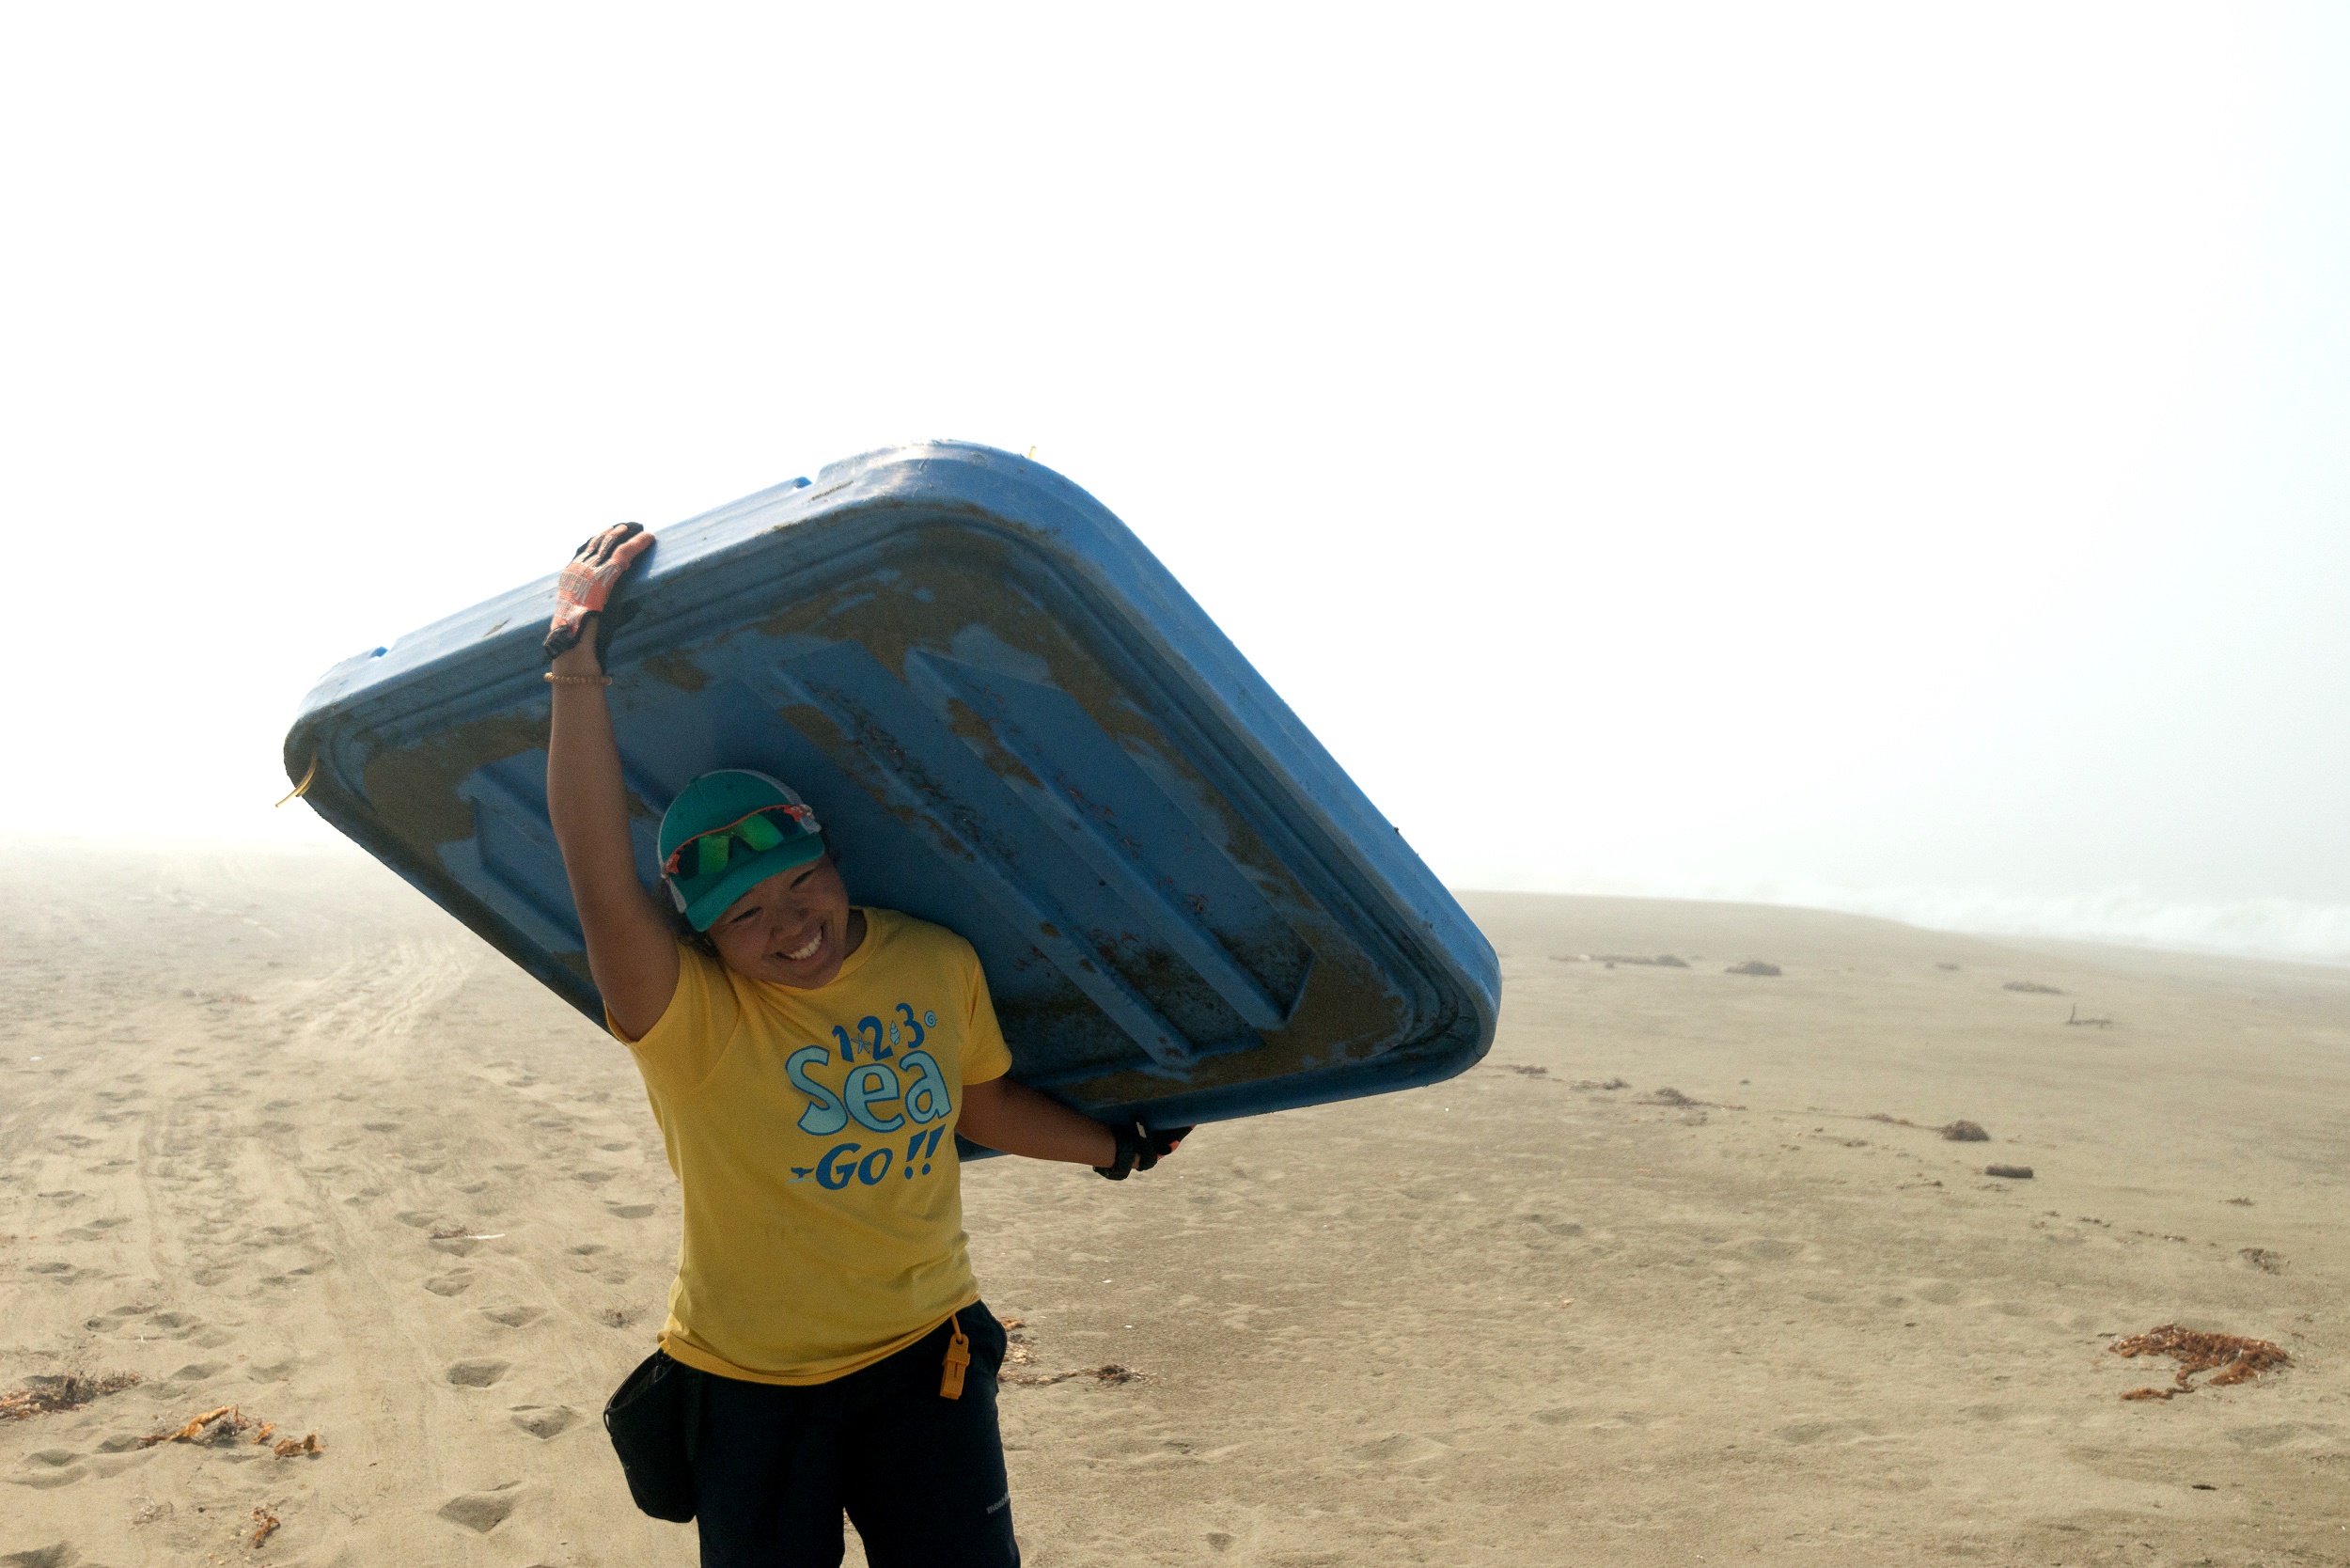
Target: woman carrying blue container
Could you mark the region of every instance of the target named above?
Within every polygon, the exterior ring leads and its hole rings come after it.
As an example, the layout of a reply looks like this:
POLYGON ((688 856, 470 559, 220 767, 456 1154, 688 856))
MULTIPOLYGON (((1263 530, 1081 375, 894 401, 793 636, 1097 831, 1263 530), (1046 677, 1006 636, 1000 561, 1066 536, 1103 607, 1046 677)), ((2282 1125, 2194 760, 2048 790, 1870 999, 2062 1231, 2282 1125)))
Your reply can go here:
POLYGON ((1105 1126, 1016 1082, 976 952, 960 935, 899 913, 853 905, 822 822, 788 785, 756 772, 726 769, 695 778, 665 812, 658 841, 668 910, 637 879, 598 635, 601 613, 653 537, 631 523, 590 539, 564 571, 546 644, 554 696, 547 800, 608 1027, 634 1055, 683 1196, 683 1240, 660 1348, 616 1395, 607 1419, 639 1504, 661 1517, 697 1519, 704 1568, 833 1566, 844 1557, 844 1509, 875 1568, 978 1568, 1019 1562, 995 1402, 1005 1333, 979 1297, 962 1228, 956 1134, 1004 1152, 1089 1166, 1113 1180, 1153 1166, 1187 1131, 1105 1126))

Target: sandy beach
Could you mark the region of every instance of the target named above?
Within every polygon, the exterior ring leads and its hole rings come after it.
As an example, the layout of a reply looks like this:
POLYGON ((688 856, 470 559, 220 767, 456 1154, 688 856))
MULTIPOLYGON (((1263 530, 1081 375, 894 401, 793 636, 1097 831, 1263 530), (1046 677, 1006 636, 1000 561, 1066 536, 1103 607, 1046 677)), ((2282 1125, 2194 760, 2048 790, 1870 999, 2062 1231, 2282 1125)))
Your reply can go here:
MULTIPOLYGON (((1079 1170, 992 1160, 965 1172, 971 1250, 991 1306, 1022 1323, 1003 1403, 1019 1533, 1031 1564, 2294 1563, 2350 1561, 2350 971, 2083 946, 1991 941, 1801 910, 1611 900, 1465 895, 1503 958, 1505 1011, 1488 1062, 1436 1088, 1205 1129, 1163 1170, 1116 1187, 1079 1170), (2238 1386, 2125 1402, 2131 1388, 2175 1386, 2172 1361, 2116 1356, 2116 1340, 2170 1324, 2273 1341, 2293 1361, 2238 1386), (1964 1118, 1988 1141, 1950 1141, 1937 1129, 1964 1118)), ((0 1564, 690 1564, 694 1533, 634 1513, 597 1418, 610 1387, 651 1347, 674 1257, 679 1200, 628 1056, 448 918, 352 851, 172 857, 17 845, 0 863, 0 1392, 120 1373, 139 1380, 78 1407, 0 1423, 0 1564), (217 1441, 141 1443, 227 1405, 217 1441)))

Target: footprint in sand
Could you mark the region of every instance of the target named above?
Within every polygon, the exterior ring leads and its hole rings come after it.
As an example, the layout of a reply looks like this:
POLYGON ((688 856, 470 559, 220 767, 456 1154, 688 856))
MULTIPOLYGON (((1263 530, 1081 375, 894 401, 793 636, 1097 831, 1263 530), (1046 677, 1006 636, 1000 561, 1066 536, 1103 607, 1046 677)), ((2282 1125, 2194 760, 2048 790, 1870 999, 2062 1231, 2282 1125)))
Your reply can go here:
POLYGON ((447 1501, 438 1512, 440 1517, 479 1533, 489 1533, 511 1514, 522 1499, 512 1482, 508 1487, 489 1492, 462 1495, 447 1501))
POLYGON ((428 1278, 424 1282, 425 1288, 433 1294, 446 1297, 454 1296, 467 1290, 474 1281, 470 1271, 455 1271, 451 1273, 428 1278))
POLYGON ((79 1560, 79 1552, 70 1544, 60 1542, 46 1547, 15 1551, 0 1557, 0 1568, 69 1568, 79 1560))
POLYGON ((472 1388, 487 1388, 497 1383, 509 1369, 510 1363, 499 1360, 463 1360, 449 1367, 445 1375, 447 1382, 453 1386, 472 1388))
POLYGON ((1539 1227, 1550 1235, 1561 1237, 1576 1237, 1583 1234, 1585 1229, 1581 1224, 1543 1213, 1527 1213, 1516 1216, 1523 1221, 1539 1227))
POLYGON ((592 1185, 606 1183, 615 1179, 617 1172, 594 1169, 583 1169, 572 1173, 572 1180, 592 1185))
POLYGON ((567 1406, 544 1407, 525 1405, 513 1407, 515 1412, 511 1419, 515 1426, 540 1439, 551 1439, 578 1423, 580 1418, 577 1412, 567 1406))
POLYGON ((1863 1419, 1836 1419, 1788 1423, 1776 1428, 1774 1435, 1792 1446, 1809 1446, 1831 1438, 1839 1439, 1845 1444, 1858 1443, 1879 1435, 1881 1429, 1878 1422, 1863 1419))
POLYGON ((102 1217, 93 1219, 81 1226, 70 1228, 59 1233, 63 1236, 83 1241, 93 1241, 104 1238, 111 1230, 129 1223, 126 1217, 102 1217))
POLYGON ((2264 1450, 2291 1442, 2303 1429, 2299 1423, 2286 1422, 2242 1429, 2226 1433, 2228 1440, 2240 1447, 2251 1450, 2264 1450))
POLYGON ((1398 1432, 1368 1444, 1357 1446, 1349 1450, 1351 1456, 1372 1463, 1415 1467, 1439 1461, 1456 1451, 1448 1445, 1415 1434, 1398 1432))
POLYGON ((650 1217, 655 1213, 655 1206, 649 1203, 637 1204, 607 1204, 608 1210, 614 1216, 626 1219, 640 1219, 650 1217))
POLYGON ((528 1325, 545 1315, 544 1309, 535 1306, 518 1305, 509 1307, 481 1309, 481 1315, 493 1322, 510 1328, 519 1328, 528 1325))
POLYGON ((82 1456, 70 1450, 50 1449, 28 1454, 24 1461, 25 1472, 5 1478, 13 1483, 35 1489, 47 1489, 70 1484, 82 1479, 87 1472, 77 1463, 82 1456))

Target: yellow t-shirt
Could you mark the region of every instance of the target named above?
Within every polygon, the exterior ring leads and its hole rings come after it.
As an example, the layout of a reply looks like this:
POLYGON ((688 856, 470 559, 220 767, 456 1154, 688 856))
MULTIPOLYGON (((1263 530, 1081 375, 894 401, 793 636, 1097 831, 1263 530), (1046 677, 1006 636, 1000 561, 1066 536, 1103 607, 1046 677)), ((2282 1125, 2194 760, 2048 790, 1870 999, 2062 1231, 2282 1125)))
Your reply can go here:
POLYGON ((801 991, 743 977, 713 958, 681 944, 678 987, 655 1027, 634 1043, 605 1020, 635 1055, 683 1197, 683 1241, 661 1346, 676 1360, 718 1375, 771 1384, 813 1385, 843 1376, 900 1350, 978 1296, 964 1235, 954 1135, 964 1084, 1001 1077, 1011 1064, 974 949, 951 932, 889 910, 866 909, 866 937, 827 986, 801 991))

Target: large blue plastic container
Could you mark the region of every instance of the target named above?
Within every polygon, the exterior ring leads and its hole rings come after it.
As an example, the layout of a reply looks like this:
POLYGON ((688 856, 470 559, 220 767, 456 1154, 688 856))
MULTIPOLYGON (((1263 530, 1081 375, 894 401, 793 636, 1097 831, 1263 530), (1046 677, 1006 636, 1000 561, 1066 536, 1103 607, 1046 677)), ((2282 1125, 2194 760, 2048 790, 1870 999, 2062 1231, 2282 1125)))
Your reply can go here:
MULTIPOLYGON (((1073 484, 1028 460, 977 446, 941 442, 871 452, 667 528, 627 584, 605 647, 641 876, 654 883, 656 823, 675 792, 706 769, 748 766, 791 782, 832 830, 854 899, 937 921, 970 939, 983 962, 1020 1078, 1094 1112, 1137 1111, 1160 1126, 1217 1120, 1426 1083, 1463 1071, 1489 1048, 1500 996, 1495 952, 1452 898, 1186 593, 1116 517, 1073 484)), ((284 745, 290 779, 316 771, 306 798, 327 820, 590 1018, 603 1016, 544 806, 548 694, 539 645, 554 602, 552 576, 335 667, 309 695, 284 745)))

